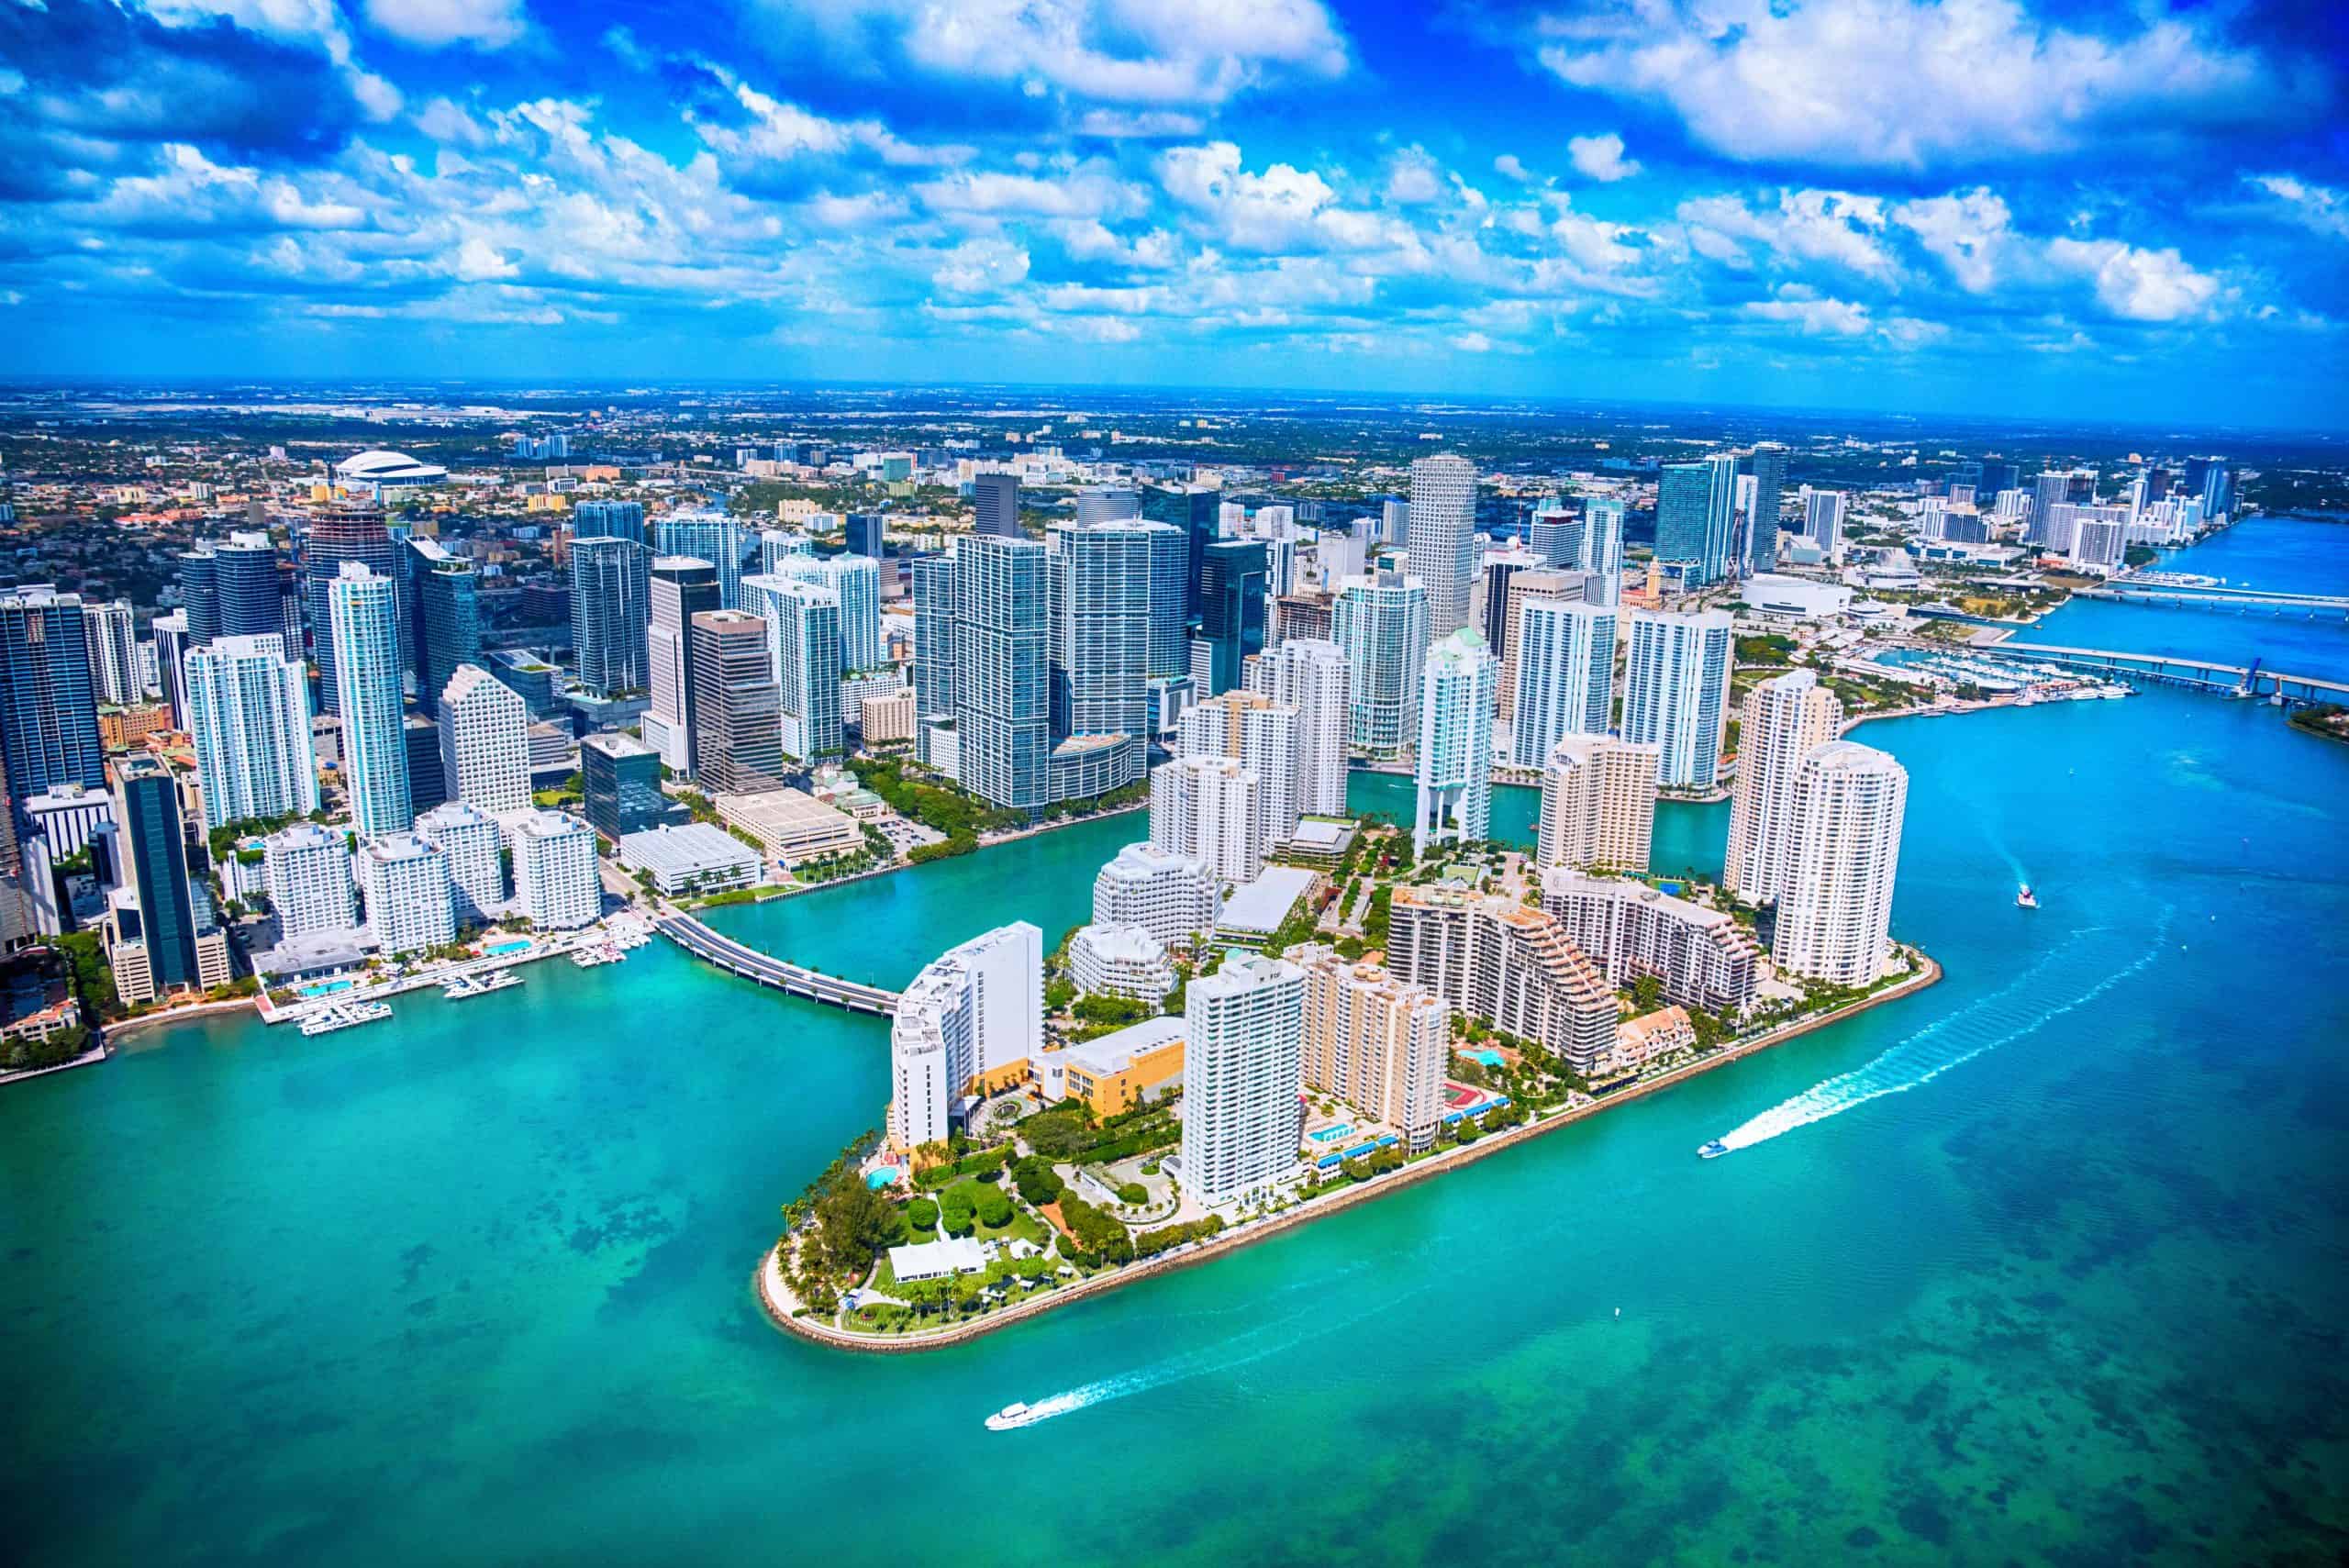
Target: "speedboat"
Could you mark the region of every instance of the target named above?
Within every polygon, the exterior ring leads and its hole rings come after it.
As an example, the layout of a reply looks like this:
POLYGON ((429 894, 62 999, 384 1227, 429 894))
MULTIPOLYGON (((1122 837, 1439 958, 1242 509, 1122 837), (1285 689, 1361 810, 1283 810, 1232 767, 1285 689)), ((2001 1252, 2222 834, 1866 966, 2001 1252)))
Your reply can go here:
POLYGON ((985 1426, 991 1430, 1008 1430, 1026 1424, 1032 1414, 1030 1407, 1024 1402, 1016 1401, 985 1419, 985 1426))
POLYGON ((2015 902, 2018 906, 2026 909, 2035 909, 2040 906, 2029 884, 2022 884, 2020 887, 2015 902))
POLYGON ((1703 1143, 1697 1151, 1701 1159, 1710 1159, 1719 1157, 1728 1152, 1725 1143, 1721 1140, 1717 1139, 1703 1143))

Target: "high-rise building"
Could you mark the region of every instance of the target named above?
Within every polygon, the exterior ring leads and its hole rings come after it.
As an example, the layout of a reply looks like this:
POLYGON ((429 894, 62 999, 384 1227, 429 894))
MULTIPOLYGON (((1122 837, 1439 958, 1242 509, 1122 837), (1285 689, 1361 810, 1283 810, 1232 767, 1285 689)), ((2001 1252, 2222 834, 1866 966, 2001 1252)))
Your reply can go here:
POLYGON ((1756 906, 1781 898, 1791 868, 1794 785, 1802 759, 1812 750, 1839 737, 1843 715, 1842 701, 1806 668, 1762 681, 1745 696, 1740 728, 1738 771, 1724 862, 1723 886, 1756 906))
POLYGON ((607 697, 648 688, 647 653, 651 551, 640 543, 615 538, 574 538, 570 546, 573 643, 580 684, 594 695, 607 697))
POLYGON ((1203 861, 1190 854, 1143 842, 1126 845, 1097 873, 1094 886, 1093 920, 1096 925, 1141 928, 1163 946, 1188 946, 1213 930, 1219 907, 1218 878, 1203 861))
POLYGON ((369 928, 384 953, 392 956, 429 951, 452 942, 457 930, 449 856, 412 832, 401 831, 373 839, 362 847, 357 857, 369 928))
POLYGON ((1192 980, 1186 988, 1185 1096, 1180 1144, 1181 1183, 1193 1200, 1208 1208, 1222 1207, 1294 1181, 1298 1174, 1305 993, 1305 973, 1284 960, 1251 955, 1230 960, 1215 973, 1192 980))
POLYGON ((1378 541, 1385 545, 1400 548, 1408 545, 1409 507, 1408 502, 1399 498, 1388 497, 1382 501, 1377 536, 1378 541))
POLYGON ((858 512, 846 515, 844 526, 845 549, 847 556, 869 559, 878 563, 885 558, 886 516, 881 513, 858 512))
POLYGON ((1628 872, 1642 872, 1649 868, 1659 749, 1600 733, 1564 736, 1553 745, 1543 766, 1536 857, 1538 863, 1586 868, 1599 866, 1628 872))
POLYGON ((1528 574, 1547 574, 1547 559, 1518 545, 1484 552, 1475 598, 1476 615, 1473 617, 1496 658, 1506 658, 1508 652, 1511 584, 1518 576, 1528 574))
POLYGON ((1590 576, 1584 594, 1587 600, 1612 607, 1620 604, 1623 564, 1623 546, 1626 507, 1624 502, 1615 497, 1594 497, 1585 501, 1584 526, 1577 568, 1590 576))
POLYGON ((1617 614, 1612 608, 1580 602, 1538 598, 1524 602, 1514 632, 1513 661, 1518 677, 1511 711, 1511 761, 1520 767, 1542 767, 1557 740, 1568 735, 1599 735, 1610 728, 1617 614))
POLYGON ((1475 894, 1458 887, 1403 885, 1391 894, 1387 965, 1399 978, 1431 991, 1452 1006, 1563 1058, 1573 1071, 1586 1076, 1603 1068, 1613 1052, 1619 1012, 1615 997, 1598 967, 1568 938, 1554 917, 1501 896, 1475 894))
POLYGON ((1343 651, 1333 641, 1297 638, 1283 641, 1262 656, 1256 666, 1256 687, 1265 697, 1296 709, 1294 801, 1299 816, 1338 817, 1344 815, 1349 738, 1349 666, 1343 651))
POLYGON ((648 589, 647 662, 648 666, 648 707, 642 725, 643 737, 671 770, 681 774, 690 772, 693 688, 690 665, 690 623, 694 615, 722 607, 715 568, 708 562, 691 557, 659 557, 651 563, 648 589))
POLYGON ((1217 695, 1242 684, 1243 660, 1264 651, 1269 580, 1264 544, 1257 540, 1221 539, 1205 547, 1200 586, 1200 639, 1209 648, 1209 686, 1200 692, 1204 697, 1217 695))
POLYGON ((1075 523, 1081 528, 1097 524, 1137 517, 1141 515, 1140 493, 1128 485, 1095 485, 1080 489, 1076 495, 1075 523))
MULTIPOLYGON (((1182 615, 1185 621, 1202 616, 1206 548, 1221 538, 1221 494, 1212 486, 1186 484, 1171 486, 1145 485, 1141 496, 1141 517, 1174 528, 1184 535, 1186 559, 1185 606, 1182 615)), ((1180 673, 1180 663, 1175 670, 1152 670, 1154 674, 1180 673)))
POLYGON ((110 894, 104 938, 118 995, 127 1003, 137 1004, 181 989, 208 990, 231 979, 227 937, 211 917, 211 905, 191 877, 179 782, 161 758, 133 754, 117 763, 115 794, 116 837, 123 858, 117 884, 110 894))
POLYGON ((405 541, 404 559, 407 575, 403 587, 404 605, 412 623, 412 642, 415 649, 417 706, 427 715, 437 714, 440 695, 461 666, 479 663, 484 651, 476 576, 472 560, 451 554, 437 539, 415 538, 405 541))
POLYGON ((1255 776, 1255 835, 1259 851, 1265 854, 1295 837, 1298 814, 1296 793, 1298 711, 1258 694, 1234 690, 1186 709, 1178 722, 1176 754, 1180 758, 1212 757, 1231 759, 1255 776))
POLYGON ((1379 964, 1346 961, 1330 948, 1309 943, 1286 955, 1306 973, 1301 1065, 1304 1084, 1343 1100, 1364 1118, 1398 1129, 1413 1151, 1431 1147, 1444 1106, 1443 1080, 1451 1046, 1450 1010, 1441 999, 1423 988, 1402 982, 1379 964))
POLYGON ((693 773, 710 791, 732 794, 777 789, 783 783, 779 697, 767 620, 745 610, 720 610, 697 613, 690 623, 691 667, 695 686, 693 773))
POLYGON ((505 906, 504 835, 498 821, 478 807, 451 799, 419 816, 413 831, 442 858, 455 917, 462 922, 487 922, 505 906))
POLYGON ((1151 772, 1151 842, 1162 851, 1199 860, 1218 879, 1237 884, 1252 881, 1263 872, 1263 821, 1259 775, 1235 760, 1219 756, 1196 756, 1164 762, 1151 772))
POLYGON ((1842 548, 1842 528, 1846 499, 1846 492, 1805 486, 1802 492, 1804 510, 1803 534, 1831 562, 1840 561, 1842 548))
POLYGON ((1788 827, 1791 850, 1775 925, 1772 953, 1780 971, 1847 986, 1865 985, 1880 974, 1890 950, 1888 929, 1904 815, 1907 774, 1890 755, 1851 741, 1833 740, 1808 751, 1796 771, 1788 827))
POLYGON ((880 570, 877 559, 855 555, 816 556, 811 554, 778 560, 773 575, 828 589, 837 596, 839 605, 841 669, 845 673, 867 672, 884 669, 887 663, 882 639, 880 601, 880 570))
POLYGON ((953 675, 960 784, 999 808, 1035 814, 1051 803, 1051 739, 1048 560, 1044 544, 1025 539, 975 536, 958 540, 955 547, 956 635, 959 656, 953 675))
POLYGON ((450 799, 440 751, 440 728, 438 721, 417 711, 403 716, 403 737, 407 769, 411 809, 420 816, 450 799))
POLYGON ((952 1118, 965 1116, 973 1100, 1019 1082, 1043 1046, 1041 932, 1031 924, 1020 922, 996 929, 949 951, 922 970, 904 990, 894 1014, 891 1031, 892 1097, 888 1121, 892 1141, 907 1151, 948 1138, 952 1118))
POLYGON ((1441 639, 1468 624, 1475 567, 1475 469, 1467 461, 1450 453, 1417 459, 1412 464, 1408 537, 1408 572, 1425 585, 1431 639, 1441 639))
POLYGON ((1581 602, 1593 579, 1581 573, 1545 570, 1518 572, 1508 582, 1499 619, 1505 636, 1490 647, 1500 665, 1497 714, 1504 720, 1514 718, 1520 661, 1517 631, 1527 604, 1539 598, 1559 602, 1581 602))
POLYGON ((348 930, 359 924, 351 869, 352 856, 344 832, 305 821, 286 827, 263 840, 264 885, 283 939, 295 939, 317 932, 348 930))
POLYGON ((1136 526, 1146 539, 1150 562, 1150 593, 1147 673, 1153 679, 1183 675, 1187 671, 1190 600, 1189 538, 1182 529, 1165 523, 1145 519, 1136 526))
POLYGON ((1542 905, 1580 951, 1602 969, 1609 984, 1627 987, 1642 974, 1656 977, 1668 1002, 1710 1013, 1743 1010, 1757 990, 1760 952, 1752 936, 1728 913, 1697 905, 1636 881, 1593 877, 1569 866, 1553 866, 1541 874, 1542 905))
POLYGON ((911 563, 911 584, 915 617, 913 684, 918 712, 925 718, 952 715, 955 704, 955 662, 959 657, 957 628, 958 614, 955 558, 950 553, 916 558, 911 563))
POLYGON ((523 916, 541 929, 571 929, 592 923, 601 917, 601 894, 595 831, 576 816, 548 810, 533 810, 518 817, 511 830, 514 862, 515 899, 523 916))
POLYGON ((1019 484, 1016 475, 1003 473, 982 473, 974 477, 974 532, 980 536, 1017 539, 1022 536, 1019 521, 1019 484))
POLYGON ((1776 563, 1776 540, 1788 451, 1780 443, 1761 442, 1754 447, 1751 460, 1753 497, 1748 516, 1745 555, 1741 564, 1741 574, 1747 576, 1767 573, 1776 563))
POLYGON ((495 817, 529 809, 531 804, 528 708, 523 697, 482 668, 468 662, 455 670, 438 705, 442 779, 446 798, 462 802, 495 817))
POLYGON ((2215 523, 2232 515, 2235 507, 2233 477, 2230 460, 2224 457, 2208 458, 2199 494, 2206 522, 2215 523))
POLYGON ((711 509, 685 509, 663 515, 654 520, 658 556, 687 557, 710 562, 716 570, 723 608, 741 608, 740 585, 746 559, 757 551, 756 533, 728 513, 711 509))
POLYGON ((337 708, 341 720, 340 769, 354 827, 368 837, 405 832, 414 819, 403 727, 398 606, 395 580, 356 561, 345 561, 329 587, 326 624, 338 687, 337 708))
POLYGON ((616 538, 648 546, 651 543, 647 530, 644 506, 640 502, 612 500, 584 500, 575 504, 572 510, 573 538, 616 538))
POLYGON ((1536 507, 1528 523, 1527 547, 1550 568, 1564 571, 1584 570, 1581 564, 1586 516, 1571 513, 1556 497, 1548 498, 1536 507))
POLYGON ((1105 520, 1095 525, 1056 526, 1048 534, 1050 709, 1052 739, 1121 734, 1141 739, 1150 735, 1148 681, 1152 624, 1153 564, 1150 535, 1141 524, 1105 520))
POLYGON ((184 651, 189 645, 184 612, 175 611, 169 615, 156 617, 151 624, 155 666, 161 695, 172 710, 173 728, 185 729, 187 721, 182 678, 184 651))
POLYGON ((239 530, 212 547, 212 605, 217 617, 216 636, 246 637, 284 633, 280 562, 267 532, 239 530))
POLYGON ((83 625, 95 699, 101 704, 117 706, 130 706, 143 699, 144 688, 132 606, 127 600, 83 604, 83 625))
POLYGON ((305 665, 284 654, 279 635, 217 637, 208 646, 188 650, 184 667, 189 728, 196 756, 206 828, 214 830, 240 821, 313 813, 320 806, 305 665))
POLYGON ((107 786, 82 600, 77 594, 61 594, 49 584, 31 584, 0 593, 0 761, 17 801, 68 783, 100 791, 107 786))
POLYGON ((1659 476, 1655 557, 1658 562, 1686 563, 1685 580, 1692 586, 1718 582, 1731 570, 1738 462, 1734 454, 1722 454, 1702 462, 1664 465, 1659 476))
POLYGON ((1669 788, 1710 790, 1718 776, 1720 754, 1726 726, 1729 684, 1733 655, 1733 617, 1724 610, 1685 614, 1631 612, 1621 733, 1626 740, 1660 748, 1658 784, 1669 788))
POLYGON ((767 620, 783 757, 805 764, 845 751, 841 704, 841 603, 838 594, 816 582, 758 574, 742 581, 743 608, 767 620))
POLYGON ((1422 677, 1416 774, 1417 795, 1413 838, 1414 855, 1424 855, 1431 843, 1482 841, 1490 836, 1492 728, 1497 667, 1479 634, 1462 628, 1428 650, 1422 677))
POLYGON ((205 646, 219 632, 220 621, 217 556, 209 544, 200 544, 180 555, 178 568, 180 606, 188 622, 190 646, 205 646))
MULTIPOLYGON (((313 650, 320 678, 320 702, 325 712, 339 715, 341 686, 334 662, 335 651, 330 632, 330 590, 344 562, 362 563, 373 573, 395 584, 399 573, 396 548, 379 506, 344 502, 328 507, 311 517, 302 541, 313 650)), ((406 651, 414 632, 402 622, 399 633, 403 669, 410 662, 406 651)), ((192 622, 187 633, 190 643, 199 640, 192 622)))
POLYGON ((1422 668, 1429 639, 1429 601, 1419 579, 1383 567, 1374 573, 1347 580, 1341 586, 1333 611, 1333 639, 1344 654, 1349 673, 1350 744, 1354 751, 1383 760, 1398 756, 1416 740, 1422 668))
POLYGON ((669 806, 661 787, 662 762, 660 753, 648 744, 621 731, 607 731, 584 737, 580 743, 584 816, 597 832, 616 843, 626 836, 655 828, 668 820, 669 806))

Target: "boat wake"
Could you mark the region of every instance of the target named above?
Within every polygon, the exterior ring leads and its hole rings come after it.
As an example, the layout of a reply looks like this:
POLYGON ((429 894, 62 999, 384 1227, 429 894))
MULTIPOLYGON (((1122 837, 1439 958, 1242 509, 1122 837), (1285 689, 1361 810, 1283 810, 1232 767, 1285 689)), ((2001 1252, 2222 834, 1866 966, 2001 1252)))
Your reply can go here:
POLYGON ((1380 1299, 1377 1305, 1334 1318, 1320 1309, 1300 1313, 1241 1332, 1209 1346, 1181 1353, 1155 1365, 1106 1378, 1038 1400, 1005 1427, 1026 1427, 1192 1378, 1236 1370, 1335 1332, 1392 1308, 1431 1288, 1425 1285, 1380 1299))
POLYGON ((1716 1140, 1722 1155, 1749 1148, 1884 1097, 1917 1089, 1988 1051, 2025 1037, 2090 1003, 2151 965, 2159 954, 2170 923, 2171 909, 2163 908, 2152 943, 2132 961, 2115 968, 2091 963, 2082 967, 2102 977, 2074 996, 2050 1006, 2040 984, 2047 974, 2074 962, 2077 950, 2103 927, 2082 931, 2046 953, 2015 982, 1973 1006, 1934 1021, 1858 1068, 1825 1081, 1759 1114, 1716 1140))

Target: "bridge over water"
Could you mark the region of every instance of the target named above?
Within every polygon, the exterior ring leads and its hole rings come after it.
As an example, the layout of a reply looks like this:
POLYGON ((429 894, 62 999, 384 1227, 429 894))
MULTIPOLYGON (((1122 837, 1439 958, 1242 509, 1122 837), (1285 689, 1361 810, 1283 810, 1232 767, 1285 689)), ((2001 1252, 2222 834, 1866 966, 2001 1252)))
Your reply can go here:
POLYGON ((654 929, 696 956, 743 977, 790 994, 840 1007, 883 1016, 893 1015, 899 993, 821 973, 775 958, 724 936, 690 916, 667 912, 653 917, 654 929))
POLYGON ((2100 585, 2074 590, 2079 596, 2129 602, 2153 603, 2210 609, 2260 610, 2277 613, 2299 612, 2312 617, 2349 617, 2349 596, 2301 594, 2209 585, 2171 584, 2115 578, 2100 585))
POLYGON ((2250 696, 2279 695, 2287 704, 2334 703, 2349 706, 2349 684, 2253 666, 2236 666, 2184 656, 2006 641, 1984 646, 1980 651, 1998 658, 2049 662, 2116 679, 2146 681, 2250 696))

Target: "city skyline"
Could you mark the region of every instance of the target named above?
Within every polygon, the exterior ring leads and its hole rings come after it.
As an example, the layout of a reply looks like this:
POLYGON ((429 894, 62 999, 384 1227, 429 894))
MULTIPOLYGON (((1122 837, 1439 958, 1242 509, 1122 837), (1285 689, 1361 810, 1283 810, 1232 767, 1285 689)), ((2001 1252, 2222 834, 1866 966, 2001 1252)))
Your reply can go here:
POLYGON ((1222 14, 1119 0, 948 14, 876 0, 728 11, 667 37, 643 13, 496 5, 117 6, 62 1, 0 17, 0 74, 17 180, 0 194, 21 245, 0 267, 0 313, 17 326, 19 376, 500 375, 835 381, 852 342, 857 377, 1308 389, 1680 402, 2175 421, 2205 399, 2181 359, 2227 356, 2231 420, 2283 428, 2337 423, 2349 380, 2337 313, 2349 252, 2342 151, 2317 133, 2343 100, 2343 63, 2282 6, 2213 11, 1852 0, 1631 14, 1515 6, 1408 16, 1308 0, 1222 14))

